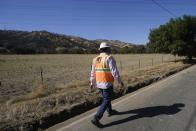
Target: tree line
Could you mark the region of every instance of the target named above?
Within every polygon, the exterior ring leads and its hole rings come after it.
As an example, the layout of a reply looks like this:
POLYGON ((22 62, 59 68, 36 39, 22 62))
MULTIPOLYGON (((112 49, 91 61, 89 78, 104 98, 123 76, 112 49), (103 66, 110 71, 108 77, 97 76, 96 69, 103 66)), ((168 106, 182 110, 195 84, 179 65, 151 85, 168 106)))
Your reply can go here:
MULTIPOLYGON (((14 47, 11 49, 11 53, 9 52, 4 48, 5 49, 0 49, 0 53, 3 54, 96 54, 100 52, 97 48, 86 49, 80 48, 71 48, 69 49, 65 48, 57 50, 51 50, 45 49, 41 51, 39 49, 39 52, 32 48, 24 47, 14 47)), ((111 53, 114 54, 136 54, 147 53, 146 48, 144 45, 140 45, 131 47, 115 48, 111 48, 111 53)))
POLYGON ((147 47, 149 50, 149 52, 158 53, 170 53, 174 55, 182 56, 186 56, 187 58, 191 59, 196 56, 196 16, 194 16, 184 15, 183 17, 179 17, 175 19, 171 18, 166 24, 162 25, 159 26, 159 28, 153 29, 150 31, 149 38, 149 43, 147 43, 147 47))

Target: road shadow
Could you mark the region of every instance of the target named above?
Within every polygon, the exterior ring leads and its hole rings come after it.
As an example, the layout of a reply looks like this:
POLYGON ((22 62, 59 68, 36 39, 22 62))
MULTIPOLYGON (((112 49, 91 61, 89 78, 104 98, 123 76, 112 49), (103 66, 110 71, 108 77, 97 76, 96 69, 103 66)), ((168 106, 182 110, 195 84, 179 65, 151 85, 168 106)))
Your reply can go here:
POLYGON ((117 125, 130 121, 146 117, 152 117, 160 115, 173 115, 181 111, 182 110, 181 108, 185 107, 185 104, 181 103, 177 103, 169 106, 160 106, 148 107, 136 109, 122 112, 120 112, 117 114, 116 115, 132 114, 136 114, 131 116, 130 116, 126 118, 120 120, 114 121, 110 123, 104 125, 104 129, 106 127, 114 126, 112 125, 117 125))

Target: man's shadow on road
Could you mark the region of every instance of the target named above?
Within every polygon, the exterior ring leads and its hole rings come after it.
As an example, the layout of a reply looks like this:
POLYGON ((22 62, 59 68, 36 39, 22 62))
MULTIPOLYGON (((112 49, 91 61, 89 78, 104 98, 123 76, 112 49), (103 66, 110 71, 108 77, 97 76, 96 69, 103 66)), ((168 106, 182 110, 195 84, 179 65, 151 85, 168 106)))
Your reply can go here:
POLYGON ((104 127, 109 127, 115 125, 121 124, 126 122, 138 119, 146 117, 152 117, 160 115, 173 115, 181 111, 183 109, 180 109, 186 105, 181 103, 177 103, 169 106, 162 106, 148 107, 137 109, 131 110, 129 111, 119 112, 115 115, 133 114, 136 114, 131 116, 130 116, 126 118, 120 120, 114 121, 110 123, 104 125, 104 127))

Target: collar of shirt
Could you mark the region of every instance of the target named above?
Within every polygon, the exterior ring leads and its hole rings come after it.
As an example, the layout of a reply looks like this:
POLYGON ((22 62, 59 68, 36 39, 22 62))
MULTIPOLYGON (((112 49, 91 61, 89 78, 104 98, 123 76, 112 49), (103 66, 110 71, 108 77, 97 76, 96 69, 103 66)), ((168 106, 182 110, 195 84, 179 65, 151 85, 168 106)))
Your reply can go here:
POLYGON ((101 52, 103 53, 100 53, 100 55, 103 54, 109 55, 109 54, 105 52, 101 52))

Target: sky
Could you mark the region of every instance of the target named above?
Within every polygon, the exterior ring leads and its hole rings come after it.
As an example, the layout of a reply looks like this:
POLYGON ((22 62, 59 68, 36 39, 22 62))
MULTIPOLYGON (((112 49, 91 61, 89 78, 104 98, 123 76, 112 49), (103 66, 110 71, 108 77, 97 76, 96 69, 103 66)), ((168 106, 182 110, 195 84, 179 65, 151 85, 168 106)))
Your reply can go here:
POLYGON ((119 40, 125 42, 136 44, 146 44, 148 41, 148 36, 151 29, 158 28, 162 24, 164 24, 168 22, 170 18, 175 18, 174 14, 178 17, 182 17, 184 14, 191 15, 196 15, 196 0, 154 0, 170 11, 173 15, 164 10, 157 5, 151 0, 0 0, 0 29, 12 30, 35 31, 45 30, 50 32, 74 36, 81 37, 91 40, 100 39, 115 40, 119 40))

